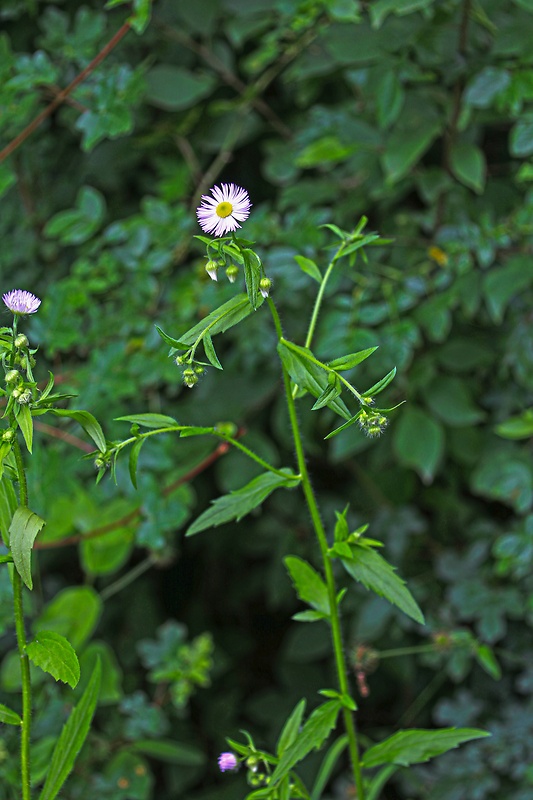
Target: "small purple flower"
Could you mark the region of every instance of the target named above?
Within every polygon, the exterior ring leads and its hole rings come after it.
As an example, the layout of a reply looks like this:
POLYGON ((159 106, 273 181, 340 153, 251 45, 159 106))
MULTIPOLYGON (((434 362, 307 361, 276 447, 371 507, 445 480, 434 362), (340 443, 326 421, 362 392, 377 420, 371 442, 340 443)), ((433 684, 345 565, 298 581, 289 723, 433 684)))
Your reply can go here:
POLYGON ((218 758, 218 765, 221 772, 229 771, 233 771, 237 768, 238 762, 237 757, 231 752, 222 752, 218 758))
POLYGON ((26 315, 35 313, 38 309, 41 303, 41 300, 31 293, 24 290, 16 289, 7 293, 2 296, 3 301, 7 308, 15 315, 26 315))

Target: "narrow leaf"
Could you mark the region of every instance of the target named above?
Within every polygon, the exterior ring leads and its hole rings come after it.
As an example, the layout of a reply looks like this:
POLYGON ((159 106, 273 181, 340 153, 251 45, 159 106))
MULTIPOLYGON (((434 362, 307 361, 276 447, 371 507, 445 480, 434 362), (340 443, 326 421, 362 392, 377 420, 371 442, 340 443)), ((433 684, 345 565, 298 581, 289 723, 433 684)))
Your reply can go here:
POLYGON ((348 737, 344 734, 329 748, 323 760, 317 775, 311 794, 311 800, 319 800, 325 787, 329 780, 339 758, 342 753, 346 748, 348 744, 348 737))
POLYGON ((337 235, 340 239, 348 239, 351 235, 347 232, 343 231, 335 225, 330 223, 326 223, 319 226, 320 227, 327 228, 337 235))
POLYGON ((88 435, 94 442, 100 452, 105 453, 107 448, 105 436, 100 425, 93 415, 86 411, 80 410, 72 410, 51 408, 46 411, 57 416, 70 418, 78 422, 88 435))
POLYGON ((488 732, 477 729, 461 728, 449 728, 440 730, 422 729, 416 729, 398 732, 389 738, 367 750, 363 757, 362 766, 366 768, 372 768, 384 764, 396 764, 402 766, 425 762, 432 758, 457 747, 465 742, 489 736, 488 732))
POLYGON ((358 352, 340 357, 328 363, 328 365, 334 369, 339 370, 347 370, 356 366, 374 353, 378 349, 378 345, 358 352))
POLYGON ((291 616, 293 620, 299 622, 313 622, 325 620, 329 619, 330 615, 318 611, 310 610, 299 612, 291 616))
POLYGON ((253 250, 249 249, 244 249, 242 253, 244 260, 244 274, 249 302, 254 310, 258 308, 262 301, 262 297, 259 290, 259 284, 261 277, 261 262, 253 250))
POLYGON ((129 461, 129 473, 131 482, 135 489, 137 489, 137 468, 138 460, 142 446, 146 440, 145 438, 139 438, 133 445, 130 452, 129 461))
POLYGON ((340 383, 335 382, 334 384, 329 384, 323 392, 319 397, 312 407, 312 410, 317 410, 327 405, 338 397, 341 393, 341 388, 340 383))
POLYGON ((394 367, 387 375, 375 384, 369 389, 362 394, 365 396, 373 396, 385 389, 395 376, 396 372, 396 367, 394 367))
POLYGON ((404 581, 396 575, 395 570, 383 557, 370 547, 366 547, 354 544, 351 548, 352 554, 352 560, 342 559, 344 567, 354 580, 361 583, 368 589, 383 597, 396 606, 415 621, 424 624, 424 617, 418 605, 407 588, 404 581))
POLYGON ((180 424, 174 418, 162 414, 154 413, 141 413, 132 415, 122 416, 114 419, 117 421, 124 421, 144 427, 155 429, 169 427, 173 427, 180 424))
MULTIPOLYGON (((237 324, 253 312, 254 309, 249 300, 246 294, 240 293, 205 317, 197 324, 180 337, 181 347, 177 349, 185 349, 193 344, 207 332, 212 336, 218 333, 223 333, 231 327, 237 324)), ((258 308, 264 300, 260 294, 256 304, 258 308)))
POLYGON ((282 487, 292 488, 298 484, 298 479, 293 476, 290 471, 286 470, 288 476, 284 477, 270 472, 265 472, 240 489, 223 496, 213 501, 211 507, 204 511, 188 529, 186 535, 189 536, 209 528, 218 526, 232 520, 238 521, 252 510, 262 503, 275 489, 282 487))
POLYGON ((330 613, 330 607, 327 588, 326 585, 320 576, 312 566, 300 558, 292 556, 288 556, 283 560, 289 572, 299 598, 310 605, 316 610, 329 615, 330 613))
POLYGON ((323 438, 329 439, 350 427, 357 422, 361 412, 359 410, 355 415, 351 417, 348 421, 332 431, 323 438))
POLYGON ((166 343, 170 346, 178 350, 187 350, 189 346, 178 340, 166 334, 156 323, 155 327, 159 335, 163 340, 166 343))
POLYGON ((9 529, 11 549, 14 563, 17 570, 25 584, 31 590, 33 586, 31 571, 31 554, 35 538, 46 522, 28 508, 21 506, 16 509, 9 529))
POLYGON ((53 631, 40 631, 32 642, 28 643, 26 647, 26 652, 31 661, 45 672, 52 675, 56 680, 66 683, 75 689, 80 677, 80 665, 74 649, 65 637, 53 631))
MULTIPOLYGON (((314 357, 311 351, 288 342, 280 342, 277 349, 283 364, 294 382, 301 388, 305 389, 318 399, 328 387, 328 377, 325 370, 313 362, 314 357)), ((351 418, 350 412, 342 400, 337 397, 326 404, 347 421, 351 418)))
POLYGON ((320 271, 318 267, 314 261, 306 257, 302 256, 295 256, 294 258, 304 273, 308 274, 311 277, 319 283, 323 282, 322 281, 322 276, 320 271))
POLYGON ((8 724, 18 726, 22 725, 22 721, 21 717, 17 713, 6 706, 0 703, 0 723, 8 724))
POLYGON ((336 699, 323 704, 313 711, 294 742, 288 749, 284 751, 276 768, 271 778, 270 788, 272 788, 284 778, 295 765, 308 755, 312 750, 320 748, 335 726, 341 706, 336 699))
POLYGON ((204 349, 206 356, 211 364, 216 368, 222 370, 223 368, 217 356, 212 340, 210 333, 206 333, 203 338, 204 349))
POLYGON ((77 756, 87 736, 98 700, 101 676, 101 670, 100 661, 98 660, 89 682, 78 704, 72 711, 69 718, 63 727, 61 734, 55 746, 45 783, 39 796, 39 800, 55 800, 73 767, 77 756))
POLYGON ((295 741, 299 733, 302 720, 306 705, 306 700, 302 699, 295 707, 291 713, 284 726, 278 739, 276 750, 278 756, 281 756, 295 741))
POLYGON ((31 412, 28 405, 21 405, 15 404, 15 416, 20 429, 23 435, 28 451, 32 454, 33 432, 33 422, 31 412))

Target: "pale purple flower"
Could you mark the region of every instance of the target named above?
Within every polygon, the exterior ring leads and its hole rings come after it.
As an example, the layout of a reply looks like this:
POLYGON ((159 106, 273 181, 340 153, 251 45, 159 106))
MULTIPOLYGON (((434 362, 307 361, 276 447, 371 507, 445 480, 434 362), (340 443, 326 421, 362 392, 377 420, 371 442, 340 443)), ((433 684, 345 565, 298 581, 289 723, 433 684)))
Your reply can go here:
POLYGON ((38 309, 41 303, 41 300, 31 293, 24 290, 16 289, 4 294, 2 297, 4 303, 11 312, 16 315, 26 315, 35 313, 38 309))
POLYGON ((240 223, 248 218, 251 205, 248 194, 246 190, 233 184, 222 184, 221 188, 215 185, 210 191, 213 196, 202 195, 202 202, 196 211, 199 224, 204 232, 211 233, 216 237, 222 236, 241 227, 240 223))
POLYGON ((218 765, 221 772, 230 771, 235 770, 238 764, 237 757, 231 752, 222 752, 218 758, 218 765))

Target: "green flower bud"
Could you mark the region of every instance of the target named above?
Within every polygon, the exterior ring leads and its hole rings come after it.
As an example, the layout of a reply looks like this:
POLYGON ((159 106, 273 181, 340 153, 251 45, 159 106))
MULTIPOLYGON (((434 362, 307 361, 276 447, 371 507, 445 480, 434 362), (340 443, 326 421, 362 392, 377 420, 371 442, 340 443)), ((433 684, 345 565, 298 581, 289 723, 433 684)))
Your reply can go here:
POLYGON ((176 355, 175 361, 176 365, 180 366, 186 363, 186 357, 183 355, 178 355, 177 357, 176 355))
POLYGON ((238 430, 238 427, 232 422, 220 422, 215 425, 215 430, 219 433, 225 436, 234 437, 238 430))
POLYGON ((234 264, 229 265, 226 270, 226 275, 230 283, 234 283, 239 273, 239 268, 234 264))
POLYGON ((205 268, 206 272, 213 281, 217 281, 218 279, 217 273, 219 266, 216 261, 210 260, 206 263, 205 268))
POLYGON ((265 298, 269 296, 270 291, 272 284, 271 280, 265 277, 260 280, 259 284, 260 294, 265 298))
POLYGON ((198 364, 194 366, 194 372, 198 375, 202 375, 204 374, 206 370, 205 369, 202 365, 198 364))
POLYGON ((29 345, 29 341, 27 337, 23 334, 18 334, 15 339, 14 342, 16 348, 27 348, 29 345))
POLYGON ((198 381, 198 377, 195 373, 193 369, 188 368, 183 371, 183 379, 184 383, 188 388, 192 388, 198 381))
POLYGON ((24 391, 19 388, 15 388, 12 392, 12 397, 16 400, 18 400, 23 393, 23 392, 24 391))
POLYGON ((107 467, 107 463, 105 459, 101 456, 99 456, 95 458, 94 462, 94 466, 96 470, 99 470, 104 469, 107 467))
POLYGON ((10 370, 6 373, 5 378, 5 380, 6 384, 11 385, 17 383, 20 378, 20 373, 16 370, 10 370))
POLYGON ((8 429, 3 432, 2 437, 2 441, 7 442, 12 441, 15 435, 15 433, 13 429, 8 429))

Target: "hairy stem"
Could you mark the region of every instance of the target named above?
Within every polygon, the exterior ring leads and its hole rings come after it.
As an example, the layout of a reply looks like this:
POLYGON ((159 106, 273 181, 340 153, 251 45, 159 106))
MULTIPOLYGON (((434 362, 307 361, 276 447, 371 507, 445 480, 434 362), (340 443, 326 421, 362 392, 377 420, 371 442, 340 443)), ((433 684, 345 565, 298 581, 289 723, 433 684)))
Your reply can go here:
MULTIPOLYGON (((349 690, 346 661, 344 655, 336 589, 332 566, 328 553, 327 538, 307 469, 301 436, 292 389, 290 376, 282 364, 282 370, 291 428, 303 490, 321 553, 328 594, 331 615, 330 622, 339 689, 342 695, 349 695, 349 690)), ((344 723, 348 737, 349 749, 358 800, 365 800, 355 722, 352 712, 348 708, 343 708, 344 723)), ((279 341, 284 337, 278 312, 272 300, 267 298, 273 318, 279 341)))

